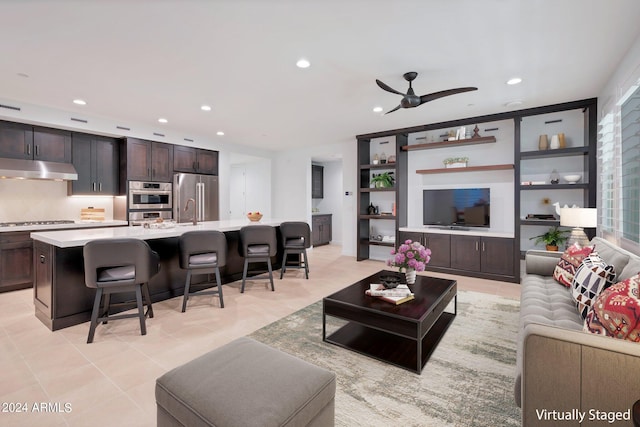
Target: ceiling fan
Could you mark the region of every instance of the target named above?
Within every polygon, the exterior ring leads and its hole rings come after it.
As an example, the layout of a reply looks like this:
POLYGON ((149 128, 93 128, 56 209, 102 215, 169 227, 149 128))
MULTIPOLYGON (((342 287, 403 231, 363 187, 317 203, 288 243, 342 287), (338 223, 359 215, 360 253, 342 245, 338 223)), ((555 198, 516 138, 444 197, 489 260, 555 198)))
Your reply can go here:
POLYGON ((399 105, 385 114, 388 114, 402 108, 411 108, 419 106, 427 102, 443 97, 465 92, 477 90, 477 87, 464 87, 445 90, 420 96, 416 95, 412 87, 412 81, 417 77, 418 73, 416 72, 408 72, 403 75, 405 80, 409 82, 409 88, 406 94, 400 92, 394 89, 377 79, 376 80, 377 85, 382 89, 389 92, 403 96, 403 97, 399 105))

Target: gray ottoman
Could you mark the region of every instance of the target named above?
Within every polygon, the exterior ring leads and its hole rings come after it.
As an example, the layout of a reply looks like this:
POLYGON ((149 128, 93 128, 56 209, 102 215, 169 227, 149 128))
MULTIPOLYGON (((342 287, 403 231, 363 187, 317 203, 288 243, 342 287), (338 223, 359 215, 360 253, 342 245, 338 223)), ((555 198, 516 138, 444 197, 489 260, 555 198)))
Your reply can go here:
POLYGON ((248 338, 240 338, 172 370, 157 379, 155 392, 157 407, 157 423, 158 427, 171 426, 321 426, 334 426, 335 374, 263 344, 248 338))

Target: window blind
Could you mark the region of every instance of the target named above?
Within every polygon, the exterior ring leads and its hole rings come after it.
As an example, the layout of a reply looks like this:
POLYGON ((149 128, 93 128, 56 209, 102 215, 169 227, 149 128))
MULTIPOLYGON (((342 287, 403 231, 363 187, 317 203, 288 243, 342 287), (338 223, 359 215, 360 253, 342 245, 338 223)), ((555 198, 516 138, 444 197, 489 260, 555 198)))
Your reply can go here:
POLYGON ((622 237, 636 243, 640 243, 640 89, 637 89, 623 104, 621 108, 621 184, 622 192, 621 196, 622 202, 622 237))

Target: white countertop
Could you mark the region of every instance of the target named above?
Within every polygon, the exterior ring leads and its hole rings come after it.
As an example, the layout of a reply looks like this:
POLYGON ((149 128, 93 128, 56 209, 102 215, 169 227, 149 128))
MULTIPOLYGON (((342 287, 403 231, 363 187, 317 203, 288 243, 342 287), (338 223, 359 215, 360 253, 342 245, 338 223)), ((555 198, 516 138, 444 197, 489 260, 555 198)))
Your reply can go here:
POLYGON ((145 228, 141 226, 91 229, 79 229, 58 231, 38 232, 31 233, 31 238, 46 243, 62 248, 83 246, 89 241, 98 239, 121 238, 133 238, 145 240, 177 237, 188 231, 204 230, 231 231, 238 231, 242 226, 253 225, 265 225, 278 226, 285 220, 269 219, 264 218, 259 222, 251 222, 247 219, 234 220, 212 221, 202 222, 195 226, 190 223, 185 223, 177 224, 171 228, 145 228))
POLYGON ((114 220, 110 221, 76 221, 75 223, 59 224, 52 224, 44 225, 44 224, 24 226, 16 226, 0 227, 0 232, 9 232, 51 230, 72 229, 94 228, 99 227, 116 227, 129 225, 127 221, 119 220, 114 220))
POLYGON ((415 226, 411 227, 400 227, 398 231, 429 233, 440 234, 463 235, 508 238, 514 238, 514 232, 501 232, 489 231, 485 229, 477 229, 471 228, 467 230, 451 229, 445 229, 427 226, 415 226))

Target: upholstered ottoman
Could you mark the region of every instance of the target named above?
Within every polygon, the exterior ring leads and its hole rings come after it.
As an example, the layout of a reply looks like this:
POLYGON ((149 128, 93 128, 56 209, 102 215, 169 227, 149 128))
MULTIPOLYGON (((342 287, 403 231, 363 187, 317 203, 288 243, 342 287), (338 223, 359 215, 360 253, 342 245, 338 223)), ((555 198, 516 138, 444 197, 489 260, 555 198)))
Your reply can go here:
POLYGON ((158 427, 171 426, 308 426, 334 426, 335 374, 268 346, 248 338, 240 338, 172 370, 157 379, 155 392, 157 407, 157 423, 158 427))

